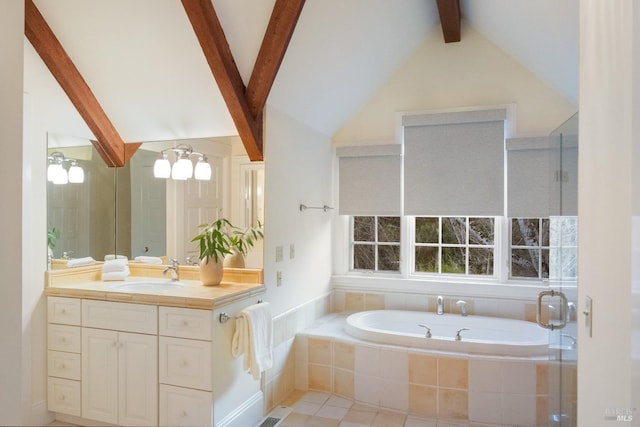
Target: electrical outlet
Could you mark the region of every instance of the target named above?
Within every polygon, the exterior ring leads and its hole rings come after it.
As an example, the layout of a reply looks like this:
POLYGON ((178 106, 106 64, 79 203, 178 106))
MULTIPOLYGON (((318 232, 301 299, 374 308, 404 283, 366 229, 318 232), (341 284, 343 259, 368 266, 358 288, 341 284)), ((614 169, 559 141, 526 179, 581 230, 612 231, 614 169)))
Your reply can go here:
POLYGON ((292 244, 290 244, 289 253, 289 257, 290 259, 294 259, 295 257, 295 246, 292 242, 292 244))
POLYGON ((275 262, 281 262, 283 259, 283 246, 281 245, 277 246, 276 247, 275 262))
POLYGON ((276 283, 277 287, 281 286, 282 284, 282 273, 281 271, 277 271, 276 283))

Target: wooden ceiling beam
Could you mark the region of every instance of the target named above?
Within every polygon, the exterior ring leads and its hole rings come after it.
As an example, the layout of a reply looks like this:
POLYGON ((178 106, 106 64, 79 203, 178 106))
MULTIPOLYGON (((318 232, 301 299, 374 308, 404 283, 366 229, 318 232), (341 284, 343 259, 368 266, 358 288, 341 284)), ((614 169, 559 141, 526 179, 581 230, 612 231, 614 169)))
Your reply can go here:
POLYGON ((262 114, 252 115, 246 96, 246 89, 243 82, 211 0, 181 0, 211 70, 231 115, 249 157, 253 161, 263 160, 263 130, 262 114))
POLYGON ((273 11, 260 48, 246 92, 247 100, 254 118, 264 108, 267 98, 275 80, 276 76, 285 54, 305 2, 305 0, 276 0, 273 11))
POLYGON ((35 5, 32 0, 25 0, 25 35, 77 110, 98 141, 92 141, 108 167, 119 167, 124 166, 137 147, 132 146, 129 150, 125 150, 125 144, 95 97, 88 85, 35 5))
POLYGON ((460 0, 436 0, 442 29, 445 43, 460 42, 461 38, 461 23, 460 0))

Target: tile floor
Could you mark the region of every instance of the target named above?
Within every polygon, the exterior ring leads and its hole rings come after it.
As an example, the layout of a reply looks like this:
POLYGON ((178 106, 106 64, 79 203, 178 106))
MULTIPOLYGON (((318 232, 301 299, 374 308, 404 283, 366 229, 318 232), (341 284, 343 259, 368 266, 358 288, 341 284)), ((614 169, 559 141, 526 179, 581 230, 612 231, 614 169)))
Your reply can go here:
MULTIPOLYGON (((309 391, 309 392, 294 391, 281 405, 282 409, 287 408, 291 411, 277 427, 455 427, 466 426, 469 424, 454 424, 422 419, 401 413, 388 411, 354 402, 350 400, 326 393, 309 391)), ((277 416, 278 410, 274 410, 273 416, 277 416)))

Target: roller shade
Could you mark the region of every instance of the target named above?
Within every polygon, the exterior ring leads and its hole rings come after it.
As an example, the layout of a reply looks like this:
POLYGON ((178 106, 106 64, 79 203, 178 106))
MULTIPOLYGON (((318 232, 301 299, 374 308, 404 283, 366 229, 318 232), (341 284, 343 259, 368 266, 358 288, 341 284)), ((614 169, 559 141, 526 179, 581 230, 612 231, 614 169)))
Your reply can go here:
POLYGON ((503 215, 504 209, 504 121, 506 117, 506 109, 495 109, 460 112, 403 116, 404 138, 404 205, 406 215, 503 215))
POLYGON ((577 138, 565 137, 561 149, 560 138, 555 137, 515 138, 506 140, 508 172, 508 202, 507 217, 546 217, 560 215, 577 215, 577 138))
POLYGON ((336 152, 339 159, 339 213, 343 215, 380 215, 397 216, 401 214, 401 190, 402 146, 398 144, 390 145, 361 146, 353 147, 339 147, 336 152))

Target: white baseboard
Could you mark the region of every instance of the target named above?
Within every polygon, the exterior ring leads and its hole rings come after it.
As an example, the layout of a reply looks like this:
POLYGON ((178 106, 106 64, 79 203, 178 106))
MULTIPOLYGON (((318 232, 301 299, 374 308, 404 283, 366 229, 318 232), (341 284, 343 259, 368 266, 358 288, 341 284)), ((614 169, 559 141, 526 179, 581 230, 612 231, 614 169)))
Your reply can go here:
POLYGON ((258 391, 243 403, 217 423, 216 422, 215 427, 240 427, 255 426, 263 419, 263 403, 264 397, 262 391, 258 391))

